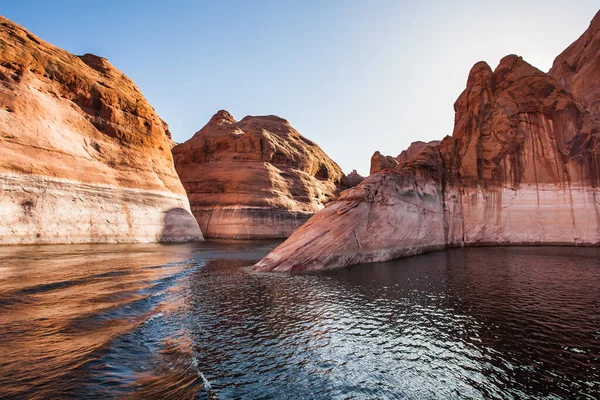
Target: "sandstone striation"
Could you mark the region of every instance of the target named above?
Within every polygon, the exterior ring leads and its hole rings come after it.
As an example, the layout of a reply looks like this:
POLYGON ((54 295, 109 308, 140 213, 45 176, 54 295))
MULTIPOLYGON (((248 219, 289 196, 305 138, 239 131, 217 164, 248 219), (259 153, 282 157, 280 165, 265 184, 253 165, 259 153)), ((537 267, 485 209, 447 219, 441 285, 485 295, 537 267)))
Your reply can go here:
MULTIPOLYGON (((428 146, 409 161, 373 174, 355 188, 345 191, 338 200, 330 203, 270 254, 253 267, 260 271, 299 271, 340 267, 365 262, 377 262, 454 246, 526 244, 600 245, 600 206, 598 188, 600 177, 600 122, 552 76, 536 69, 519 57, 511 55, 503 58, 494 72, 485 62, 476 63, 469 75, 466 88, 454 105, 456 114, 453 134, 436 146, 428 146)), ((587 104, 594 105, 598 99, 591 91, 586 93, 587 104)), ((579 64, 579 71, 587 70, 586 65, 579 64)))
POLYGON ((193 213, 206 237, 215 238, 279 238, 288 236, 328 202, 337 196, 345 178, 340 168, 313 142, 300 135, 285 119, 275 116, 247 116, 238 122, 227 111, 221 110, 214 115, 209 122, 188 141, 173 148, 176 169, 188 194, 193 213))
POLYGON ((0 17, 0 144, 2 151, 0 162, 0 244, 36 243, 138 242, 195 240, 203 238, 198 225, 191 214, 185 192, 175 171, 170 151, 172 142, 168 127, 158 116, 132 81, 103 58, 89 54, 78 57, 45 42, 7 19, 0 17))

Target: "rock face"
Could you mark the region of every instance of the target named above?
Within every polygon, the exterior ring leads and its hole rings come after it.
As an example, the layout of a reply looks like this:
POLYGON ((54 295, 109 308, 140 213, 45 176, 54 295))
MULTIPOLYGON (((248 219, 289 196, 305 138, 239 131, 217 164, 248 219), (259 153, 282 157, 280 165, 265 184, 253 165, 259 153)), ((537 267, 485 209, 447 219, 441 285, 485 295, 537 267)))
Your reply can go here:
POLYGON ((549 73, 586 108, 597 118, 600 119, 600 10, 593 19, 589 27, 583 35, 556 58, 549 73))
POLYGON ((346 176, 345 185, 347 188, 351 188, 356 186, 361 183, 364 179, 355 169, 351 173, 346 176))
POLYGON ((443 181, 445 198, 447 243, 451 245, 490 244, 598 244, 600 240, 600 218, 596 199, 599 173, 598 154, 598 137, 600 125, 568 92, 564 91, 552 77, 534 68, 515 55, 503 58, 493 74, 487 64, 479 63, 471 71, 465 92, 460 96, 455 105, 456 115, 453 137, 444 141, 439 147, 446 177, 443 181))
MULTIPOLYGON (((447 137, 437 146, 429 146, 408 162, 372 175, 355 188, 345 191, 338 200, 330 203, 270 254, 256 264, 255 269, 262 271, 298 271, 340 267, 365 262, 377 262, 453 246, 517 244, 551 244, 600 245, 600 143, 600 122, 551 76, 536 69, 519 57, 512 55, 503 58, 494 72, 485 62, 477 63, 470 72, 465 90, 455 103, 456 119, 452 137, 447 137)), ((599 100, 588 94, 589 105, 599 100)))
POLYGON ((411 144, 408 149, 404 150, 395 158, 391 156, 383 156, 378 150, 373 154, 371 161, 370 174, 374 174, 382 171, 386 169, 394 169, 399 164, 405 163, 412 160, 429 146, 438 146, 442 141, 435 140, 430 142, 416 141, 411 144))
POLYGON ((398 165, 398 161, 394 157, 382 155, 379 151, 376 151, 371 158, 370 175, 374 174, 381 171, 388 169, 393 169, 398 165))
POLYGON ((403 150, 396 158, 397 163, 405 163, 410 161, 420 154, 426 147, 431 146, 437 146, 442 142, 438 140, 434 140, 429 142, 418 141, 412 142, 410 146, 405 150, 403 150))
POLYGON ((89 54, 79 57, 50 45, 7 19, 0 17, 0 144, 2 151, 0 162, 0 244, 36 243, 138 242, 195 240, 203 238, 198 226, 190 213, 188 199, 174 169, 170 150, 172 141, 166 124, 159 118, 132 81, 112 66, 106 59, 89 54))
POLYGON ((173 148, 176 169, 188 194, 193 213, 206 237, 215 238, 279 238, 288 236, 338 194, 344 176, 340 168, 313 142, 300 135, 286 120, 276 116, 247 116, 238 122, 225 110, 216 113, 207 124, 188 141, 173 148))

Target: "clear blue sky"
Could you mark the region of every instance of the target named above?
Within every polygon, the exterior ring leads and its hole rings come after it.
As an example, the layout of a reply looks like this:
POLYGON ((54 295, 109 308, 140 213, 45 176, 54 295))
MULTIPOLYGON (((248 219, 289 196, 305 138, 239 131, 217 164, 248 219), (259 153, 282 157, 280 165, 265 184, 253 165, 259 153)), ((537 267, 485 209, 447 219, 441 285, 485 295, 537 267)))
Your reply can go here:
POLYGON ((22 25, 45 40, 76 54, 93 53, 105 57, 135 81, 162 118, 168 122, 177 142, 185 141, 204 125, 218 109, 227 109, 239 120, 246 115, 277 114, 287 119, 304 135, 318 143, 347 173, 356 168, 363 175, 368 174, 370 157, 376 149, 395 156, 413 141, 439 139, 453 132, 453 103, 464 88, 469 70, 476 61, 485 60, 494 68, 503 56, 512 53, 520 55, 540 69, 548 71, 554 58, 583 32, 600 6, 598 0, 416 1, 355 0, 199 1, 186 0, 158 1, 62 1, 0 0, 0 14, 22 25))

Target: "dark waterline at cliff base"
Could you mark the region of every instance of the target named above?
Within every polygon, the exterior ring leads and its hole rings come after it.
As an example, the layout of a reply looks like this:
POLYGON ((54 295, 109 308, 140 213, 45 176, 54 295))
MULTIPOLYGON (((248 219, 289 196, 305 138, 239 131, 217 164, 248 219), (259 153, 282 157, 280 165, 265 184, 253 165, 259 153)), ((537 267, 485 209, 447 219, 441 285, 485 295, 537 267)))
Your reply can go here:
POLYGON ((209 242, 183 245, 113 245, 0 247, 0 398, 300 398, 597 398, 600 388, 600 248, 531 247, 454 249, 405 259, 307 275, 253 274, 246 269, 273 248, 276 242, 209 242))

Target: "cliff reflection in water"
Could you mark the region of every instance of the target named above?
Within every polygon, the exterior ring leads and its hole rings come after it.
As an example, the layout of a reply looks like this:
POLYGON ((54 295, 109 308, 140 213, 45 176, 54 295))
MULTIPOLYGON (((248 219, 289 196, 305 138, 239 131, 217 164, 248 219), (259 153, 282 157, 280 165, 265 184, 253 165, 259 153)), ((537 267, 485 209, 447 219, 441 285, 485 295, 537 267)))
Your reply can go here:
POLYGON ((451 250, 406 259, 308 275, 262 274, 249 273, 246 269, 276 245, 270 242, 207 242, 182 245, 114 245, 13 247, 0 249, 0 398, 105 398, 126 397, 149 398, 399 398, 465 398, 566 396, 593 397, 600 391, 600 290, 599 248, 479 248, 451 250))

